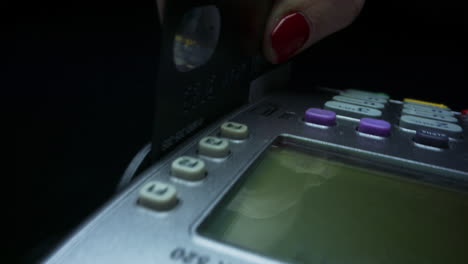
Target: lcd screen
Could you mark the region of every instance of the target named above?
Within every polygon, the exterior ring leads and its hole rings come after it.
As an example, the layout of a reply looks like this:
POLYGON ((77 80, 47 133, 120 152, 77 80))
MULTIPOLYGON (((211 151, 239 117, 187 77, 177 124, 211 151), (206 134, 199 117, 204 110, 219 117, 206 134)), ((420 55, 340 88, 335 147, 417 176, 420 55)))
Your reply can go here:
POLYGON ((198 233, 203 237, 278 260, 293 263, 468 263, 468 196, 466 192, 452 190, 424 183, 402 176, 395 171, 364 165, 346 158, 319 152, 306 151, 283 144, 271 145, 241 178, 199 226, 198 233))

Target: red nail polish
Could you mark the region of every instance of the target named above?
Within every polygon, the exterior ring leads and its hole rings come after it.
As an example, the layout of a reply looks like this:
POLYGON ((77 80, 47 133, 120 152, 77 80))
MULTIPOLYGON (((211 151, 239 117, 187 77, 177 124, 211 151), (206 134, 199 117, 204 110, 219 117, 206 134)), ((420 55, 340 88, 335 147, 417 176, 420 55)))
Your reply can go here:
POLYGON ((309 37, 309 24, 305 17, 299 12, 295 12, 286 15, 276 24, 272 31, 270 36, 272 48, 276 54, 276 58, 277 64, 286 60, 291 56, 305 44, 309 37))

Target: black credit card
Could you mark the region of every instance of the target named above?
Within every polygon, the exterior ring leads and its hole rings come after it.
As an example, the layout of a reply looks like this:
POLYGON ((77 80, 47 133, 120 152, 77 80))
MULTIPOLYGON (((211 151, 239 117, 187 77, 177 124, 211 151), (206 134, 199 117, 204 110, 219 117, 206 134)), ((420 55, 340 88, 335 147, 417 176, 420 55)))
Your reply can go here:
POLYGON ((271 9, 272 0, 226 0, 206 1, 167 1, 165 6, 158 78, 156 86, 153 136, 152 141, 152 159, 157 160, 165 153, 171 150, 185 139, 221 116, 247 102, 250 81, 273 67, 262 56, 262 44, 265 25, 271 9))

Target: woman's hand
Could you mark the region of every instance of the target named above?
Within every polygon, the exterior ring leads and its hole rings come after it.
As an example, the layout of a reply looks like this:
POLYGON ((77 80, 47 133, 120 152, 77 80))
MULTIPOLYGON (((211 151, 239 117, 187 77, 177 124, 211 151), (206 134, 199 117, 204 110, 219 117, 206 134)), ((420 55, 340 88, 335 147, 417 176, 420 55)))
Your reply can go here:
POLYGON ((264 37, 263 50, 266 57, 272 63, 280 63, 301 52, 309 47, 314 43, 327 36, 349 25, 359 14, 364 4, 364 0, 276 0, 266 26, 264 37))
MULTIPOLYGON (((366 0, 273 0, 273 6, 269 16, 263 38, 263 51, 266 58, 271 62, 275 64, 283 62, 306 49, 319 40, 349 25, 359 14, 366 0)), ((163 20, 163 12, 166 0, 157 0, 158 9, 160 13, 160 19, 163 20)))

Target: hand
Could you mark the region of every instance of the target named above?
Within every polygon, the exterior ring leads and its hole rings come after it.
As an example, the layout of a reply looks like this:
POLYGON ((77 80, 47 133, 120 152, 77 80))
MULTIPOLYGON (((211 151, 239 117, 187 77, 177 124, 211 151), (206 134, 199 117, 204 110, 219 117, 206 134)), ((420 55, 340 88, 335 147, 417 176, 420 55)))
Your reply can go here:
MULTIPOLYGON (((359 14, 366 0, 273 0, 273 6, 269 16, 263 38, 263 51, 266 58, 271 62, 275 64, 283 62, 306 49, 314 43, 335 32, 349 25, 359 14)), ((163 20, 163 12, 166 0, 157 0, 158 9, 161 21, 163 20)))
POLYGON ((359 14, 364 4, 364 0, 276 0, 274 4, 265 30, 263 47, 264 54, 269 61, 273 63, 280 63, 301 52, 325 37, 349 25, 359 14))

